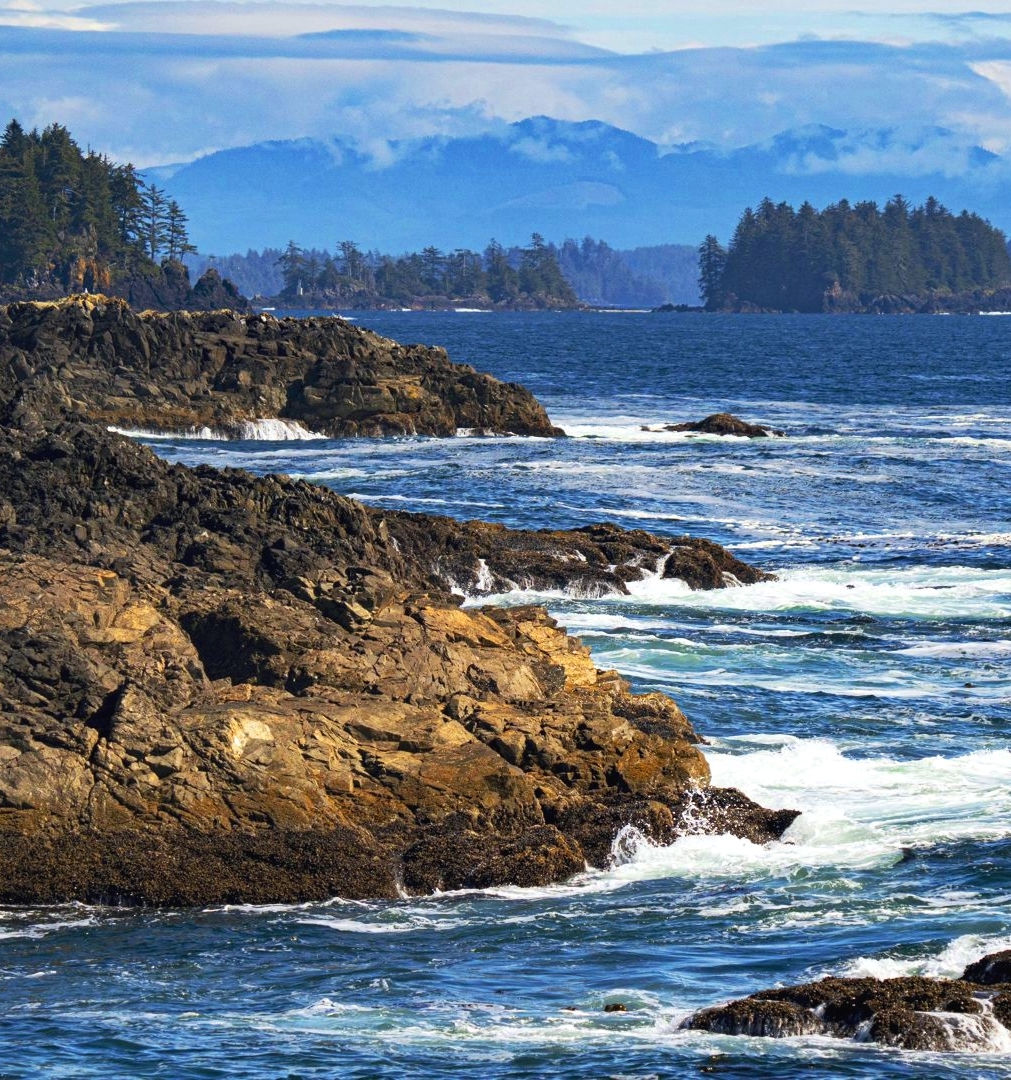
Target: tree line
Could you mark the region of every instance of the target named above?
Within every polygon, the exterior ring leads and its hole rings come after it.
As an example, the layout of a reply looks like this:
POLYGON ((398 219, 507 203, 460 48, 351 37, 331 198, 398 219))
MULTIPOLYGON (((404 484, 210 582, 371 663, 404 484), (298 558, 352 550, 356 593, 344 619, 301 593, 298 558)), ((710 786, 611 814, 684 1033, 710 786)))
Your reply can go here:
MULTIPOLYGON (((669 245, 617 251, 602 240, 586 238, 546 244, 563 277, 580 301, 594 306, 653 307, 665 302, 698 304, 698 264, 696 248, 691 245, 669 245)), ((248 296, 275 297, 289 286, 285 300, 297 298, 299 282, 305 295, 312 296, 308 283, 321 281, 330 288, 332 306, 383 303, 374 290, 376 269, 393 264, 394 274, 385 274, 387 280, 395 276, 397 259, 342 240, 333 252, 290 245, 287 250, 272 248, 218 256, 189 255, 185 261, 195 277, 211 266, 231 280, 248 296), (297 270, 286 283, 280 263, 297 270), (335 283, 343 295, 336 296, 335 283)), ((477 269, 485 270, 484 253, 459 249, 447 253, 431 248, 404 258, 398 295, 385 303, 409 304, 412 297, 437 296, 445 289, 452 297, 463 297, 483 284, 477 269)), ((518 274, 523 262, 523 247, 504 247, 506 262, 518 274)), ((507 298, 511 290, 504 288, 500 294, 507 298)))
POLYGON ((177 260, 195 250, 188 240, 186 214, 155 185, 144 183, 133 166, 116 164, 103 155, 79 148, 66 127, 56 124, 29 132, 15 119, 9 122, 0 138, 0 285, 28 290, 93 291, 107 289, 116 279, 156 269, 163 260, 177 260))
POLYGON ((328 304, 372 306, 378 302, 405 305, 420 303, 472 302, 497 305, 528 303, 537 306, 570 307, 579 303, 574 292, 561 271, 554 250, 536 232, 526 248, 509 250, 493 239, 482 252, 459 248, 447 253, 433 246, 397 257, 363 250, 352 240, 339 241, 334 253, 304 249, 292 241, 276 260, 283 281, 278 297, 289 302, 324 301, 328 304))
POLYGON ((973 212, 952 213, 932 197, 915 209, 899 194, 880 207, 870 200, 851 205, 846 199, 819 211, 806 202, 798 209, 765 198, 756 210, 746 208, 726 249, 712 234, 699 247, 699 287, 706 309, 719 310, 744 304, 779 311, 815 312, 858 307, 877 297, 941 292, 958 293, 979 288, 995 288, 1011 281, 1011 264, 1005 235, 973 212))

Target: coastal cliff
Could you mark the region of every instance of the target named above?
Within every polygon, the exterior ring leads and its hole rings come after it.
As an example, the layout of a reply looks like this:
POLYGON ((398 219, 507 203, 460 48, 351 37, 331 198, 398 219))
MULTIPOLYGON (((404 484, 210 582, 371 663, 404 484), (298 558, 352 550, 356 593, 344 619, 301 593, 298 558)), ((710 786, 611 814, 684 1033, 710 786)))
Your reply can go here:
POLYGON ((76 296, 50 303, 19 302, 0 309, 0 375, 9 393, 16 387, 23 413, 75 415, 112 426, 176 434, 205 428, 232 437, 255 437, 256 421, 282 419, 324 436, 411 434, 450 436, 462 427, 484 432, 542 436, 560 435, 537 400, 527 390, 450 361, 444 349, 419 345, 404 346, 334 317, 299 319, 229 312, 134 312, 124 300, 93 296, 76 296))

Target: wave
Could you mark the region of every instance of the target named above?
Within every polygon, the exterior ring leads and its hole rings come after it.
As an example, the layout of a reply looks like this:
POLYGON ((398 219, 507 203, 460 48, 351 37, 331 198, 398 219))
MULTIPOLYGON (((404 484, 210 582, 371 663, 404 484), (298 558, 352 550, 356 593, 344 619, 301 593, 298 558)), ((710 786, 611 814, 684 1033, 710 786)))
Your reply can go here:
MULTIPOLYGON (((937 952, 917 957, 857 957, 843 965, 835 974, 852 977, 892 978, 917 975, 938 978, 958 978, 966 966, 991 953, 1011 949, 1011 934, 967 934, 957 937, 937 952)), ((1011 902, 1011 897, 1003 897, 1003 903, 1011 902)))
POLYGON ((245 441, 278 442, 326 440, 326 436, 310 431, 297 421, 274 418, 263 418, 243 421, 226 431, 205 426, 185 429, 174 432, 155 431, 150 429, 109 426, 108 431, 134 438, 149 440, 170 440, 219 441, 224 442, 245 441))
MULTIPOLYGON (((627 584, 628 594, 608 593, 597 623, 595 612, 580 612, 584 630, 613 628, 622 606, 635 607, 637 615, 649 615, 641 609, 657 609, 668 618, 675 613, 804 615, 831 612, 844 617, 998 620, 1011 619, 1011 569, 990 570, 967 566, 920 566, 879 569, 846 566, 779 570, 775 580, 714 590, 692 590, 682 579, 665 579, 654 573, 627 584)), ((468 598, 470 603, 551 603, 581 598, 576 593, 555 589, 551 590, 520 590, 468 598)), ((564 622, 567 616, 563 606, 553 612, 564 622)))

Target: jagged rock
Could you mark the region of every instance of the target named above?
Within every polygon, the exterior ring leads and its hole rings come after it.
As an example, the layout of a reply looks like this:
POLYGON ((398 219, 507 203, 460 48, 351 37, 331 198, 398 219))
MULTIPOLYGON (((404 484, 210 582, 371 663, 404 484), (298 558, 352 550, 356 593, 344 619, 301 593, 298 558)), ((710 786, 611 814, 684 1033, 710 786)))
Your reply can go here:
POLYGON ((764 426, 749 423, 729 413, 724 412, 710 415, 699 421, 663 425, 659 430, 674 432, 687 432, 755 438, 784 435, 784 432, 764 426))
MULTIPOLYGON (((765 811, 736 792, 714 789, 690 723, 673 702, 659 694, 634 696, 615 672, 598 672, 586 650, 539 607, 462 609, 434 574, 441 537, 436 530, 426 549, 406 517, 387 518, 323 488, 287 478, 169 465, 141 446, 89 424, 65 421, 45 430, 29 424, 0 431, 0 863, 0 901, 39 904, 72 899, 174 904, 396 896, 399 890, 547 883, 608 859, 614 837, 628 823, 660 843, 698 826, 703 802, 711 826, 763 842, 782 834, 796 813, 765 811)), ((605 544, 623 543, 615 530, 605 544)))
POLYGON ((177 260, 168 260, 159 266, 116 280, 111 288, 112 295, 123 298, 136 310, 186 311, 210 311, 228 309, 242 313, 250 312, 250 305, 230 280, 222 279, 217 270, 211 267, 192 286, 187 267, 177 260))
POLYGON ((235 311, 135 313, 124 300, 78 296, 52 303, 17 303, 0 310, 0 401, 15 401, 22 424, 56 415, 73 415, 110 425, 164 432, 184 432, 205 427, 236 436, 255 437, 255 421, 281 419, 327 436, 398 434, 452 435, 460 428, 521 435, 561 436, 530 392, 450 361, 444 349, 419 345, 403 346, 334 317, 302 319, 243 314, 235 311))
POLYGON ((969 982, 985 985, 1011 984, 1011 950, 1005 950, 996 953, 990 954, 967 966, 962 975, 962 979, 969 982))
POLYGON ((764 991, 720 1006, 704 1009, 690 1016, 684 1026, 723 1034, 774 1037, 816 1034, 872 1042, 906 1050, 991 1052, 1005 1049, 1011 1039, 1007 1024, 1011 1020, 1010 995, 1001 979, 999 990, 995 989, 996 976, 1007 974, 1007 953, 991 955, 969 966, 960 980, 909 977, 888 979, 862 978, 828 978, 812 983, 764 991))
POLYGON ((641 530, 625 530, 606 523, 570 530, 513 530, 497 524, 392 512, 384 517, 401 550, 427 563, 433 574, 472 596, 521 589, 563 589, 584 597, 628 593, 628 583, 652 575, 683 580, 694 589, 708 589, 773 580, 773 576, 735 558, 728 550, 706 539, 690 537, 661 538, 641 530))

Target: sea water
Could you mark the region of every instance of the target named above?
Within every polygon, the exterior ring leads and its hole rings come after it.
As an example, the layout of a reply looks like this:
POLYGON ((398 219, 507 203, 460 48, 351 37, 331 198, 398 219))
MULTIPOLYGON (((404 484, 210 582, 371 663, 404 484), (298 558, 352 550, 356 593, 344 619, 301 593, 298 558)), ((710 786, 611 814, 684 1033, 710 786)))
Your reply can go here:
POLYGON ((668 535, 708 536, 777 576, 772 583, 697 593, 679 583, 647 578, 623 597, 511 594, 491 598, 502 605, 538 599, 593 649, 597 666, 618 668, 637 689, 671 693, 704 736, 714 779, 769 805, 803 811, 781 842, 759 847, 729 836, 692 835, 658 848, 629 828, 617 839, 613 865, 550 888, 464 892, 386 902, 167 911, 69 907, 0 911, 0 1077, 615 1077, 1011 1077, 1007 1048, 987 1054, 918 1055, 822 1039, 737 1039, 680 1030, 689 1011, 768 987, 835 975, 958 975, 966 963, 1011 943, 1011 318, 740 317, 630 314, 364 314, 357 321, 398 339, 448 345, 451 357, 533 389, 569 439, 486 437, 311 440, 278 425, 250 430, 259 441, 149 440, 168 459, 298 475, 384 508, 415 509, 528 527, 575 527, 603 520, 668 535), (662 426, 725 410, 784 431, 784 437, 756 440, 673 434, 662 426))

